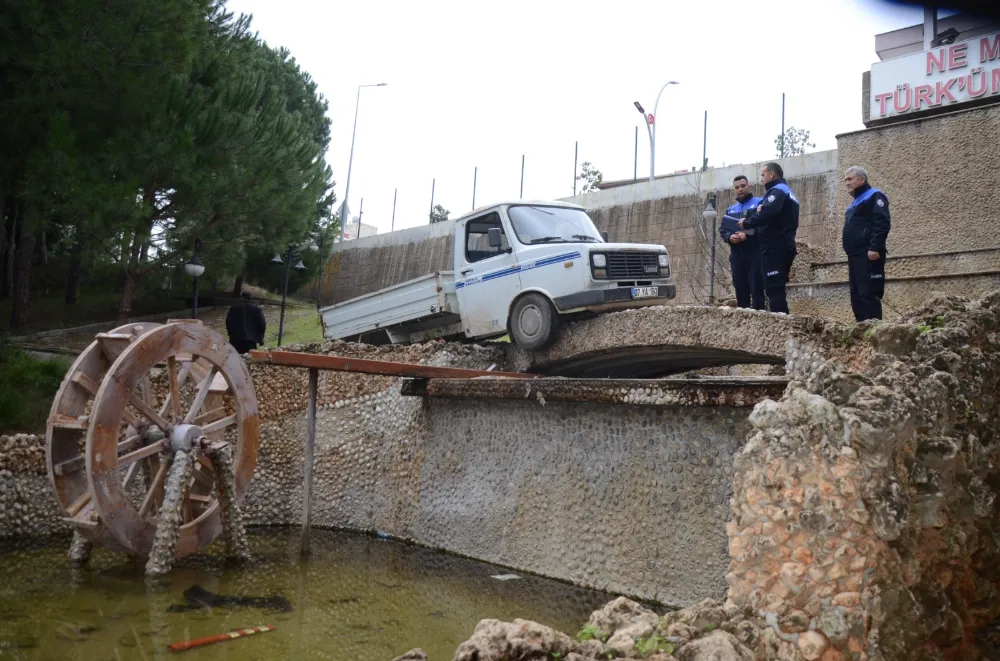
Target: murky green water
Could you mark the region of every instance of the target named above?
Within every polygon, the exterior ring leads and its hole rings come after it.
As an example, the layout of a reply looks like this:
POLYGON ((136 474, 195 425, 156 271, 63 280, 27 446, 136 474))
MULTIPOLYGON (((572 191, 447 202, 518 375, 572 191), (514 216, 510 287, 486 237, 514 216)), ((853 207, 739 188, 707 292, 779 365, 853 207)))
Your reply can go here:
POLYGON ((214 544, 205 555, 186 560, 162 584, 148 586, 141 567, 118 555, 96 550, 88 568, 74 571, 66 558, 67 540, 29 549, 0 548, 0 659, 105 661, 165 659, 255 661, 319 659, 387 661, 413 647, 423 647, 433 661, 450 660, 457 646, 469 637, 480 618, 530 618, 564 631, 577 631, 593 610, 607 602, 612 596, 530 576, 504 582, 490 577, 509 573, 494 566, 372 537, 314 530, 310 559, 299 560, 297 530, 254 530, 249 539, 256 560, 246 567, 229 567, 220 559, 221 543, 214 544), (185 605, 184 591, 195 584, 220 595, 258 597, 283 596, 293 605, 291 613, 250 607, 198 609, 181 612, 167 610, 172 605, 185 605), (175 654, 168 651, 167 644, 264 624, 274 625, 278 630, 175 654))

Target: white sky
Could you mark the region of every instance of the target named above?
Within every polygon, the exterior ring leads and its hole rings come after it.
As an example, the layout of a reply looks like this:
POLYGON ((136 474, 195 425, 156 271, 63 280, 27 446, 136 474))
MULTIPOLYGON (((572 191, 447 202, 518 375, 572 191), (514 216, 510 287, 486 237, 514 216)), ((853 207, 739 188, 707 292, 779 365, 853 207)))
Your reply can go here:
POLYGON ((358 84, 386 82, 388 87, 362 89, 350 193, 351 215, 356 216, 364 197, 364 222, 389 232, 394 189, 398 188, 395 229, 428 223, 432 178, 436 178, 435 200, 456 216, 472 208, 473 168, 478 165, 477 206, 518 197, 522 153, 526 156, 524 198, 550 199, 572 195, 574 142, 579 140, 579 162, 591 161, 608 180, 632 177, 635 127, 639 127, 638 172, 648 174, 649 142, 634 100, 651 112, 659 89, 668 79, 681 82, 664 91, 657 119, 657 175, 701 165, 703 113, 707 109, 709 166, 764 160, 775 156, 773 141, 780 131, 782 91, 786 93, 786 125, 810 130, 818 151, 836 148, 835 134, 861 128, 861 75, 875 61, 874 34, 922 22, 922 9, 874 0, 773 0, 769 2, 589 2, 545 0, 496 2, 428 0, 420 1, 228 0, 230 11, 254 14, 253 28, 271 45, 287 47, 329 100, 333 134, 328 160, 333 168, 339 207, 346 181, 358 84))

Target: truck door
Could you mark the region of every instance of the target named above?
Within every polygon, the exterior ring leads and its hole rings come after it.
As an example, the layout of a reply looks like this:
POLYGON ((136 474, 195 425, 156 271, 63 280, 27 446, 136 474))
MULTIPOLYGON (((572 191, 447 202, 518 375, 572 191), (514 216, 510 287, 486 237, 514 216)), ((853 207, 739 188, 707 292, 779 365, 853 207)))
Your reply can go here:
POLYGON ((505 333, 510 304, 520 291, 521 287, 516 256, 511 249, 507 231, 497 211, 458 224, 455 240, 456 289, 462 321, 466 336, 471 337, 505 333), (501 245, 498 249, 489 245, 488 232, 490 228, 499 228, 502 236, 501 245))

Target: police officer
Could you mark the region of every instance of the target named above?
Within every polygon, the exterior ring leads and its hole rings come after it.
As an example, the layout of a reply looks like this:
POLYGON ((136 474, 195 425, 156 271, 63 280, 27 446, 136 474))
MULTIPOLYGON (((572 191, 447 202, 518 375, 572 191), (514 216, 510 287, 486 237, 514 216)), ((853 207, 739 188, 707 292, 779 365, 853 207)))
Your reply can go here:
POLYGON ((845 172, 844 179, 848 192, 855 198, 846 211, 842 242, 848 261, 851 303, 857 321, 882 318, 881 300, 884 294, 884 285, 887 236, 890 230, 890 216, 887 196, 881 191, 872 187, 868 182, 868 175, 864 168, 852 165, 845 172))
MULTIPOLYGON (((720 235, 730 246, 730 261, 733 283, 737 299, 737 305, 743 308, 764 309, 765 303, 763 279, 761 271, 759 242, 755 232, 734 231, 724 223, 719 226, 720 235)), ((753 195, 747 177, 739 174, 733 181, 736 203, 727 208, 725 214, 733 218, 742 219, 747 217, 756 210, 762 199, 753 195)))
POLYGON ((748 218, 739 222, 741 228, 756 229, 759 236, 764 287, 770 312, 789 313, 785 288, 793 260, 796 254, 795 238, 799 219, 799 202, 783 178, 783 169, 776 163, 772 162, 764 165, 761 171, 761 181, 765 186, 766 192, 756 211, 748 218))

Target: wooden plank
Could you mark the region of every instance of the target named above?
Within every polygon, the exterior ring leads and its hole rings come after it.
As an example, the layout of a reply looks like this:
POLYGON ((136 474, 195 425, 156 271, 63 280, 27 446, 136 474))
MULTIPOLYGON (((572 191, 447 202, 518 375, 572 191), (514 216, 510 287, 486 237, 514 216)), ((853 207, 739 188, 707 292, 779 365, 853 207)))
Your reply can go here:
POLYGON ((316 414, 318 394, 318 368, 310 368, 308 374, 307 434, 304 465, 303 503, 302 507, 303 513, 301 540, 301 555, 308 555, 310 551, 310 534, 312 506, 312 490, 314 453, 316 430, 316 414))
POLYGON ((73 417, 61 414, 57 414, 49 419, 49 424, 53 426, 65 429, 84 430, 88 429, 88 416, 73 417))
POLYGON ((62 520, 66 523, 80 529, 89 529, 93 530, 98 528, 99 522, 88 519, 82 519, 75 517, 64 517, 62 520))
POLYGON ((217 369, 213 366, 206 377, 202 381, 199 387, 194 400, 190 408, 184 418, 183 422, 190 425, 194 420, 205 401, 209 393, 209 389, 212 383, 213 378, 217 369))
POLYGON ((283 366, 297 367, 401 377, 422 378, 461 378, 494 377, 527 379, 540 378, 541 375, 455 368, 437 367, 417 364, 347 358, 342 356, 313 354, 275 350, 270 351, 258 350, 250 350, 251 361, 283 366))
POLYGON ((81 495, 68 506, 66 510, 70 517, 75 517, 91 499, 91 495, 89 491, 84 491, 81 495))
POLYGON ((181 417, 181 406, 179 388, 177 365, 177 360, 172 356, 167 357, 167 368, 171 401, 171 422, 177 422, 181 417))
MULTIPOLYGON (((71 381, 78 385, 91 396, 96 396, 99 386, 100 385, 87 375, 81 371, 75 371, 71 377, 71 381)), ((126 424, 134 424, 135 418, 131 411, 125 409, 122 414, 126 424)))
POLYGON ((107 358, 109 363, 113 363, 131 343, 133 339, 132 334, 118 333, 97 333, 96 338, 102 351, 107 358))

